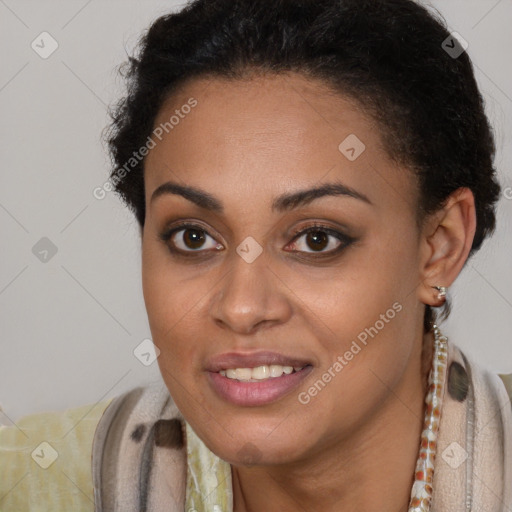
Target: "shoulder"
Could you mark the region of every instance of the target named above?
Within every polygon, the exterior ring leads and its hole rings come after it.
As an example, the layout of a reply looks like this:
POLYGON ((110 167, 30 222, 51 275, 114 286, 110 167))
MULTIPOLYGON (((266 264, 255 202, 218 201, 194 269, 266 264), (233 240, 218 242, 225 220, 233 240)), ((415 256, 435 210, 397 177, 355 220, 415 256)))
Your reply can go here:
POLYGON ((0 511, 5 512, 18 512, 22 510, 75 510, 95 512, 118 510, 128 511, 159 510, 165 502, 169 512, 169 496, 179 511, 185 499, 186 473, 186 432, 185 423, 163 381, 145 386, 134 388, 118 396, 92 404, 55 412, 38 413, 25 416, 11 426, 0 426, 0 511))
POLYGON ((100 418, 113 399, 108 399, 96 403, 68 409, 62 411, 37 413, 24 416, 12 426, 0 426, 0 508, 3 512, 27 510, 69 510, 94 511, 94 505, 92 501, 93 492, 90 460, 94 434, 100 418))

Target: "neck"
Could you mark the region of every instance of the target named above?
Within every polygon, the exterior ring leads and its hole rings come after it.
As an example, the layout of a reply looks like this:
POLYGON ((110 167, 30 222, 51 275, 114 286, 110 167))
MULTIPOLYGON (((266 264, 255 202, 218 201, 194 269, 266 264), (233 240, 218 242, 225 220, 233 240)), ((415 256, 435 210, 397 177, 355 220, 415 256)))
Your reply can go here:
POLYGON ((234 512, 256 512, 262 510, 321 510, 325 512, 353 512, 363 510, 392 510, 398 512, 407 512, 419 448, 419 442, 424 420, 424 401, 427 391, 427 382, 433 355, 433 337, 430 333, 424 336, 424 342, 412 356, 407 373, 382 406, 367 423, 345 439, 328 441, 309 458, 282 466, 232 467, 234 512))

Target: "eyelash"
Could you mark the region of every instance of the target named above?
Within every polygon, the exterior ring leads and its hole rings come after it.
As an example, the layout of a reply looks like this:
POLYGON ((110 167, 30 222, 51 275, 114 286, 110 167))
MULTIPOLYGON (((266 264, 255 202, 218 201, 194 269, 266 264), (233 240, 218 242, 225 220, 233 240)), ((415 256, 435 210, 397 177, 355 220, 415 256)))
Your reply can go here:
MULTIPOLYGON (((317 259, 331 257, 340 253, 352 243, 356 239, 319 223, 315 223, 302 229, 294 231, 292 241, 292 243, 311 232, 316 232, 320 231, 337 239, 341 242, 338 247, 327 252, 291 251, 296 253, 306 254, 308 258, 317 259)), ((179 232, 188 229, 196 230, 204 233, 211 238, 214 239, 206 230, 199 225, 188 222, 184 222, 176 225, 171 228, 164 231, 158 235, 159 239, 166 244, 169 250, 173 255, 196 258, 204 255, 204 253, 214 251, 214 249, 204 250, 196 250, 184 251, 171 246, 169 242, 173 235, 179 232)))

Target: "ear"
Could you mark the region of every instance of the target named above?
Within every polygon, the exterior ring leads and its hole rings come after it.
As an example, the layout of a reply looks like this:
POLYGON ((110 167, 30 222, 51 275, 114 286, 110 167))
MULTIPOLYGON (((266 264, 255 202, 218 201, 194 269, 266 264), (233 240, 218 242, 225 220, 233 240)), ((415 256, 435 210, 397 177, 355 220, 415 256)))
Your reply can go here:
POLYGON ((426 305, 439 306, 444 302, 443 298, 438 297, 439 291, 434 286, 443 286, 447 288, 453 283, 463 267, 468 257, 474 237, 476 226, 476 215, 474 197, 470 189, 466 188, 459 188, 450 195, 443 208, 432 214, 424 224, 421 235, 420 244, 420 272, 421 284, 418 288, 418 299, 426 305))

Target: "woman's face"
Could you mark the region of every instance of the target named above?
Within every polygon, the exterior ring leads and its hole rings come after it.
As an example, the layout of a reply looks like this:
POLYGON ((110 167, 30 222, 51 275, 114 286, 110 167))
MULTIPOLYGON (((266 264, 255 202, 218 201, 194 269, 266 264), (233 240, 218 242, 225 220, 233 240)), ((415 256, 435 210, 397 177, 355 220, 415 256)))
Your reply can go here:
POLYGON ((160 351, 158 361, 163 379, 187 421, 212 451, 230 463, 276 464, 302 460, 352 436, 397 397, 406 405, 411 382, 416 383, 424 312, 418 297, 420 251, 416 217, 417 191, 413 175, 390 160, 382 146, 378 127, 342 96, 330 94, 322 84, 291 74, 234 82, 217 79, 194 80, 162 108, 155 123, 154 142, 145 162, 146 217, 142 245, 143 289, 153 340, 160 351))

